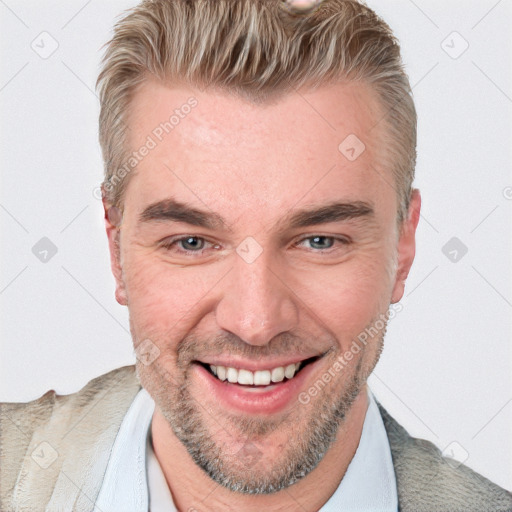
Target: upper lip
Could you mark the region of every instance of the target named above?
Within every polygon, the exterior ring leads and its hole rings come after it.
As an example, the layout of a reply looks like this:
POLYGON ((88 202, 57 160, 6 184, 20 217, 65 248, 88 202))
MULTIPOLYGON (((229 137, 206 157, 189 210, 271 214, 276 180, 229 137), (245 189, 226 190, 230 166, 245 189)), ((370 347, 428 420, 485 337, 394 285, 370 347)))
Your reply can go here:
POLYGON ((247 360, 231 357, 224 357, 220 356, 207 358, 198 360, 200 362, 208 365, 229 367, 239 369, 244 369, 252 371, 265 370, 270 370, 279 367, 285 367, 290 364, 294 364, 315 357, 319 357, 324 354, 317 354, 290 356, 291 355, 265 360, 247 360))

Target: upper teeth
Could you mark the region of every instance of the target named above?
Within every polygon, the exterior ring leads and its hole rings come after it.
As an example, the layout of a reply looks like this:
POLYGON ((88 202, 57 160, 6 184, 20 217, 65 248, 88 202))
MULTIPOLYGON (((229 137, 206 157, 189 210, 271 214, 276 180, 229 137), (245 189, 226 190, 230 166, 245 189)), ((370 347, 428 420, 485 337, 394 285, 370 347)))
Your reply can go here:
POLYGON ((253 372, 249 370, 229 367, 210 365, 212 372, 222 381, 227 380, 231 383, 236 383, 244 385, 269 385, 271 381, 275 383, 283 381, 285 377, 289 379, 293 378, 299 368, 301 363, 299 362, 290 364, 285 367, 279 367, 269 370, 259 370, 253 372))

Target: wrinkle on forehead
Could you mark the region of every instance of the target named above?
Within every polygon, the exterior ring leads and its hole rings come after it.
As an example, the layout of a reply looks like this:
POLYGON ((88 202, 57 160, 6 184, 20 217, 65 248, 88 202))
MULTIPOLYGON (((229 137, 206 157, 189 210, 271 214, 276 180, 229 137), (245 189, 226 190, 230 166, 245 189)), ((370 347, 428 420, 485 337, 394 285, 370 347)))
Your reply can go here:
POLYGON ((380 115, 378 101, 369 87, 364 84, 335 85, 311 91, 300 91, 284 95, 278 103, 253 104, 231 95, 165 87, 157 83, 148 83, 140 88, 133 102, 131 139, 143 141, 155 126, 192 96, 196 97, 198 104, 150 153, 139 165, 138 187, 154 201, 172 195, 187 201, 200 199, 214 210, 224 209, 231 203, 231 212, 237 207, 253 210, 255 215, 263 209, 289 209, 309 202, 320 203, 345 195, 353 199, 370 200, 368 192, 373 193, 377 202, 386 193, 396 194, 392 187, 393 177, 385 168, 383 130, 373 128, 380 115), (365 150, 355 162, 349 162, 337 147, 352 132, 364 141, 365 150), (176 195, 176 187, 185 193, 176 195))

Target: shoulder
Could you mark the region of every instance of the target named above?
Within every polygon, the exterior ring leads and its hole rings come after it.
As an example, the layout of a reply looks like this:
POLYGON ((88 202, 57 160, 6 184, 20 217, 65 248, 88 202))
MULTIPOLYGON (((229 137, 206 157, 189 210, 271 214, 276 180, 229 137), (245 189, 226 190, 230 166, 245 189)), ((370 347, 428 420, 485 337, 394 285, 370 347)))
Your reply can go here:
POLYGON ((388 436, 397 481, 398 497, 401 511, 427 512, 466 512, 487 510, 498 511, 512 511, 512 494, 464 465, 442 455, 441 451, 431 442, 413 437, 389 415, 382 405, 378 404, 388 436))
POLYGON ((50 390, 37 399, 24 403, 6 402, 0 403, 1 412, 3 419, 9 418, 11 422, 19 427, 26 422, 34 426, 45 421, 48 417, 58 409, 63 413, 72 411, 77 412, 86 407, 96 400, 107 398, 107 395, 117 394, 134 395, 134 391, 140 388, 135 371, 135 365, 130 365, 113 370, 90 381, 81 389, 75 393, 64 395, 59 395, 54 390, 50 390))
POLYGON ((79 445, 84 452, 80 460, 85 464, 92 464, 104 458, 102 452, 106 450, 114 440, 123 418, 138 391, 141 387, 136 375, 135 365, 119 368, 93 379, 77 392, 66 395, 59 395, 53 389, 47 392, 36 400, 24 403, 0 403, 0 477, 2 484, 0 495, 0 504, 8 501, 21 492, 26 498, 29 489, 34 492, 42 492, 43 482, 50 489, 50 481, 54 484, 60 469, 72 459, 77 457, 76 449, 79 445), (48 465, 42 475, 34 471, 33 454, 48 450, 48 444, 56 460, 46 461, 48 465))

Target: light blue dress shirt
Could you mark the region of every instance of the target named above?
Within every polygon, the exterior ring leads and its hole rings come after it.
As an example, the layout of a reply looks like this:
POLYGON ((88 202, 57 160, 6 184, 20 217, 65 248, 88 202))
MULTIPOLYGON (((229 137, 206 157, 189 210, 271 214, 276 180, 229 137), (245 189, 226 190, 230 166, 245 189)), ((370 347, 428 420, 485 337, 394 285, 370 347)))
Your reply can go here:
MULTIPOLYGON (((152 399, 145 389, 141 389, 135 398, 122 423, 113 447, 100 492, 96 501, 94 512, 177 512, 164 475, 150 443, 148 434, 155 405, 152 399)), ((387 434, 373 394, 368 390, 369 403, 358 448, 338 488, 319 512, 397 512, 398 506, 396 481, 387 434)))

